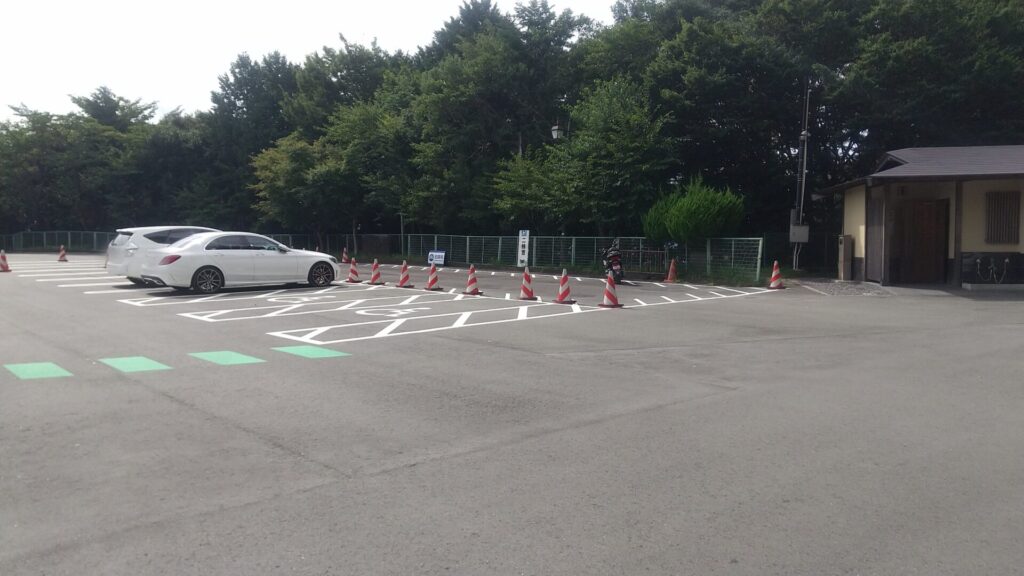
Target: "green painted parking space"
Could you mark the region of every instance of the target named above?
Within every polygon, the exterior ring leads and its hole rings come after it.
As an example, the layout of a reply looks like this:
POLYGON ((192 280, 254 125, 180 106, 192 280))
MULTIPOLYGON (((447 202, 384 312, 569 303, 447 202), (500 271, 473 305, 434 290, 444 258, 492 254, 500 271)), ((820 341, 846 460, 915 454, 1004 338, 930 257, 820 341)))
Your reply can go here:
POLYGON ((125 373, 145 372, 150 371, 170 370, 171 367, 143 356, 133 356, 131 357, 110 358, 100 359, 99 361, 115 369, 125 373))
POLYGON ((301 345, 297 346, 275 347, 274 350, 306 358, 321 358, 342 357, 349 356, 350 354, 322 347, 309 345, 301 345))
POLYGON ((70 372, 51 362, 39 362, 35 363, 6 364, 3 366, 21 380, 33 379, 38 379, 68 377, 73 376, 70 372))
POLYGON ((216 364, 225 366, 261 363, 266 362, 262 359, 231 351, 212 351, 210 352, 204 352, 190 353, 189 355, 202 360, 216 364))

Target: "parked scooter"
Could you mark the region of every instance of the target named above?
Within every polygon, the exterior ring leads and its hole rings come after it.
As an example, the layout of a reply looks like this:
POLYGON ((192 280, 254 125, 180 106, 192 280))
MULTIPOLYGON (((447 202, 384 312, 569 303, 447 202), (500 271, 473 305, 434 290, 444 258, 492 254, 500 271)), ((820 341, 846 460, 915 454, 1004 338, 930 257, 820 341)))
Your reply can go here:
POLYGON ((621 252, 619 248, 618 238, 611 245, 602 252, 602 264, 605 269, 605 274, 611 274, 616 284, 621 284, 624 278, 624 272, 621 259, 621 252))

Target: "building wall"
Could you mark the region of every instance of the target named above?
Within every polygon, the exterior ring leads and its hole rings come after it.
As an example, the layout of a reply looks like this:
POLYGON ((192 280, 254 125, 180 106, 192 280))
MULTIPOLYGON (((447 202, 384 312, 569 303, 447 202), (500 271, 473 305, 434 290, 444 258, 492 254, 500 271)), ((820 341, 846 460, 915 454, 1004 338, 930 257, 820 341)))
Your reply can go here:
MULTIPOLYGON (((963 187, 964 208, 963 213, 962 244, 962 252, 1024 252, 1024 243, 1012 244, 986 244, 985 239, 986 211, 986 192, 997 191, 1022 190, 1022 184, 1020 180, 1013 179, 1009 180, 984 180, 964 182, 963 187)), ((1021 230, 1024 232, 1024 210, 1021 210, 1021 230)), ((1020 238, 1024 241, 1024 233, 1020 238)))
POLYGON ((962 282, 969 284, 1017 284, 1024 283, 1024 210, 1021 211, 1021 242, 1014 244, 990 244, 985 242, 986 212, 986 192, 993 191, 1024 190, 1024 183, 1020 179, 982 180, 963 182, 962 245, 961 272, 962 282))
POLYGON ((866 187, 862 185, 846 190, 844 197, 843 234, 852 236, 854 240, 854 258, 864 259, 865 252, 866 210, 866 187))

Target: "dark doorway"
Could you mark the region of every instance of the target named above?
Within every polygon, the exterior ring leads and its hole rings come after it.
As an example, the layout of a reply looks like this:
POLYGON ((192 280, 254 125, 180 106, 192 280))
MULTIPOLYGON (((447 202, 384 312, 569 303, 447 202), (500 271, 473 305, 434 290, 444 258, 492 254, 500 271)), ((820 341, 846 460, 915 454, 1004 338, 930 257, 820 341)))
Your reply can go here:
POLYGON ((948 245, 949 215, 949 200, 915 200, 901 201, 897 208, 896 219, 895 240, 892 250, 891 271, 894 283, 914 284, 931 283, 945 283, 948 245))

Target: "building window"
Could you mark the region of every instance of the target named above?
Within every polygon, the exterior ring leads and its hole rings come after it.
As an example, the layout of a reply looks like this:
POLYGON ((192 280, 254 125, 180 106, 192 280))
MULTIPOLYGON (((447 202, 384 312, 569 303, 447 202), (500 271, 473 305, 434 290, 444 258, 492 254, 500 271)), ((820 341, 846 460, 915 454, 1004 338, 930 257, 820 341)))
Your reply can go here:
POLYGON ((986 196, 986 225, 985 242, 989 244, 1019 244, 1020 214, 1020 191, 989 191, 986 196))

